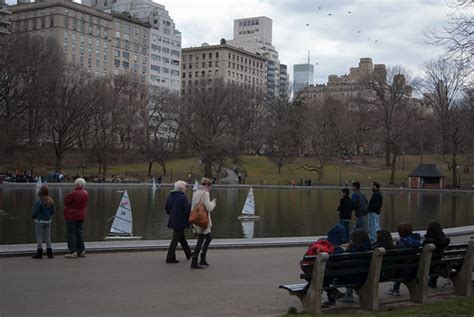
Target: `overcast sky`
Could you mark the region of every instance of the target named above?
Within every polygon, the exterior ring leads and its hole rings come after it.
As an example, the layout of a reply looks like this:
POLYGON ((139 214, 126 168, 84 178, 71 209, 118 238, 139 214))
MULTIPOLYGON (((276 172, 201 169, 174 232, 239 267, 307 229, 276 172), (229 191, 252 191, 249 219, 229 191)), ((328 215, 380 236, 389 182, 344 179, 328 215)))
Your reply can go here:
MULTIPOLYGON (((360 57, 372 57, 374 63, 383 63, 388 66, 403 65, 415 76, 419 71, 419 66, 425 61, 442 53, 440 48, 426 44, 423 33, 428 28, 442 25, 450 9, 444 0, 199 0, 154 0, 166 6, 177 27, 182 33, 183 47, 196 46, 202 43, 217 44, 221 38, 232 39, 233 19, 260 16, 267 16, 273 20, 273 42, 279 53, 281 63, 288 64, 291 78, 294 64, 306 62, 309 49, 311 58, 311 63, 315 64, 315 82, 325 83, 329 74, 346 74, 351 66, 357 66, 360 57)), ((6 0, 9 4, 15 0, 6 0)))

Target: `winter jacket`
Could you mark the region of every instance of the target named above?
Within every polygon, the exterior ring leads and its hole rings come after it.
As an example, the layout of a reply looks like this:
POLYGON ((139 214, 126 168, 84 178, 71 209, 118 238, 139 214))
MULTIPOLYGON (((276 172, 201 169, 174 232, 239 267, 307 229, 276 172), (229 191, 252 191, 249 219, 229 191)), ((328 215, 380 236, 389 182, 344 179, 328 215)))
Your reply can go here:
POLYGON ((396 248, 398 249, 409 248, 413 248, 420 247, 421 243, 421 238, 419 234, 418 233, 414 233, 405 237, 400 237, 396 244, 396 248))
POLYGON ((86 190, 78 188, 74 190, 65 196, 64 201, 64 219, 67 221, 84 221, 86 214, 86 208, 88 201, 89 196, 86 190))
POLYGON ((337 209, 340 213, 339 218, 342 220, 351 220, 352 216, 352 210, 354 210, 353 202, 350 197, 345 196, 344 197, 340 199, 340 203, 338 208, 337 209))
POLYGON ((39 198, 36 203, 32 213, 32 217, 36 223, 50 223, 52 215, 54 214, 55 208, 54 202, 52 198, 48 196, 40 198, 39 198))
POLYGON ((443 235, 429 235, 427 234, 422 244, 423 245, 429 244, 430 243, 434 244, 436 248, 433 253, 432 258, 437 259, 441 258, 445 248, 450 244, 450 239, 443 235))
POLYGON ((368 209, 369 212, 373 212, 377 214, 380 214, 382 206, 383 206, 383 197, 379 189, 378 191, 374 191, 371 198, 369 202, 368 209))
POLYGON ((211 216, 211 211, 215 208, 216 204, 215 201, 211 201, 209 192, 202 189, 198 189, 193 195, 192 200, 192 205, 191 209, 198 204, 202 202, 204 205, 208 213, 209 220, 209 224, 208 228, 204 229, 196 225, 193 225, 193 229, 195 233, 200 234, 207 234, 211 232, 212 223, 211 216))
POLYGON ((365 196, 362 192, 358 191, 357 192, 353 192, 351 198, 353 203, 353 207, 355 211, 355 215, 358 219, 359 218, 368 214, 368 211, 367 200, 365 196))
POLYGON ((165 208, 166 212, 169 216, 168 227, 175 230, 183 230, 190 227, 188 222, 189 216, 191 209, 191 205, 187 198, 186 193, 179 191, 172 191, 168 197, 166 201, 165 208))

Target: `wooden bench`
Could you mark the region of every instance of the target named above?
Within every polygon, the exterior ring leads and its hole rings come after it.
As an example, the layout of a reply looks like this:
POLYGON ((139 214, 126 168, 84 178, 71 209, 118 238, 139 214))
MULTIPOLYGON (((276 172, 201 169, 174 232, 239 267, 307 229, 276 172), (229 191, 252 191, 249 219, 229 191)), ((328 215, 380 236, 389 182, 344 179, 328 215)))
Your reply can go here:
POLYGON ((409 291, 411 302, 422 303, 426 300, 428 283, 432 254, 435 249, 433 243, 417 248, 387 250, 383 258, 379 282, 400 282, 406 285, 409 291))
POLYGON ((472 292, 472 272, 474 264, 474 242, 472 239, 469 243, 463 244, 456 244, 450 245, 444 249, 442 256, 437 256, 431 261, 430 270, 430 277, 442 277, 450 279, 454 286, 454 294, 462 296, 471 296, 472 292))
POLYGON ((335 289, 341 287, 346 287, 355 289, 358 293, 361 307, 368 310, 374 310, 378 308, 378 288, 382 259, 385 252, 384 248, 378 248, 372 251, 353 253, 334 254, 330 256, 326 253, 321 253, 315 256, 306 256, 305 260, 314 260, 314 265, 312 273, 301 274, 301 278, 308 280, 310 282, 288 285, 280 285, 280 288, 288 290, 290 294, 298 297, 302 303, 304 311, 316 314, 321 314, 322 291, 335 289), (361 277, 354 280, 354 276, 361 277))

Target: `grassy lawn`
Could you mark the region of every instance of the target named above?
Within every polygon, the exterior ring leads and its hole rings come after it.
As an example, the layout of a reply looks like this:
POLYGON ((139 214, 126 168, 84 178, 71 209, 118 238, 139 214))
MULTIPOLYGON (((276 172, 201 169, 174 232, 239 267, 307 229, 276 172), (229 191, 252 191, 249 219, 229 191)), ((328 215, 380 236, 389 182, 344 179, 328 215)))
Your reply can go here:
MULTIPOLYGON (((401 316, 408 317, 429 317, 434 316, 438 317, 451 316, 474 316, 474 297, 469 297, 467 298, 459 298, 443 300, 435 303, 419 305, 415 305, 413 306, 390 310, 374 312, 347 313, 333 314, 326 314, 323 312, 322 316, 333 317, 341 317, 364 316, 368 315, 372 316, 389 317, 401 316)), ((290 316, 309 317, 315 315, 302 313, 300 314, 288 314, 283 316, 290 316)))
MULTIPOLYGON (((318 181, 316 173, 306 171, 295 163, 283 166, 281 174, 278 174, 277 167, 268 158, 253 156, 242 156, 240 168, 246 171, 248 176, 246 182, 248 184, 267 184, 290 185, 293 178, 298 185, 300 180, 311 179, 313 185, 319 184, 324 185, 337 185, 344 184, 346 180, 350 183, 354 180, 358 180, 364 185, 369 185, 374 179, 384 185, 388 184, 390 176, 390 170, 384 167, 384 158, 367 158, 363 160, 359 158, 350 163, 338 162, 326 166, 322 179, 318 181)), ((167 163, 167 172, 166 177, 158 164, 153 164, 152 175, 163 175, 163 182, 172 182, 178 179, 187 179, 188 173, 193 172, 193 178, 199 178, 203 169, 197 158, 174 159, 167 163)), ((148 180, 147 174, 148 164, 140 164, 116 165, 109 166, 108 176, 116 175, 143 180, 148 180)), ((399 160, 396 173, 396 184, 408 183, 408 176, 420 162, 419 156, 405 156, 399 160)), ((436 164, 447 177, 447 184, 451 183, 451 176, 445 164, 435 155, 426 155, 423 162, 436 164)), ((461 183, 464 188, 470 188, 474 181, 474 167, 470 174, 461 174, 461 183)), ((82 175, 82 168, 77 167, 73 168, 64 168, 64 172, 68 175, 82 175)), ((85 175, 98 175, 97 166, 89 165, 84 171, 85 175)), ((52 166, 36 167, 36 171, 44 175, 53 170, 52 166)), ((306 164, 312 164, 311 159, 303 158, 300 162, 306 164)), ((228 162, 225 167, 232 168, 232 163, 228 162)), ((29 169, 29 166, 22 166, 21 169, 29 169)))

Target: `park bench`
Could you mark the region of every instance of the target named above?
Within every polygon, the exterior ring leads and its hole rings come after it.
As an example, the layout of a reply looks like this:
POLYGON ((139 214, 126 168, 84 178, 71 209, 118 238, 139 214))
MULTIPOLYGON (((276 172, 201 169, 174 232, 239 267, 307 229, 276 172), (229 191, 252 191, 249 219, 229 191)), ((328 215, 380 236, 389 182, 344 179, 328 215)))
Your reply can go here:
POLYGON ((358 292, 361 307, 365 309, 372 310, 376 309, 378 304, 374 297, 377 298, 378 290, 378 284, 383 255, 386 251, 382 248, 378 248, 372 251, 366 252, 335 254, 329 255, 326 253, 321 253, 314 256, 305 256, 305 260, 313 260, 314 262, 312 273, 303 273, 300 277, 310 282, 288 285, 280 285, 280 288, 288 290, 290 294, 298 297, 302 303, 304 311, 316 314, 321 312, 322 290, 331 290, 342 287, 354 288, 358 292), (353 276, 362 276, 357 282, 351 281, 353 276))
POLYGON ((453 283, 454 289, 454 294, 462 296, 471 296, 472 290, 472 272, 474 264, 474 240, 472 240, 468 243, 462 244, 453 244, 445 248, 441 256, 435 253, 431 262, 429 275, 431 276, 448 278, 453 283))

